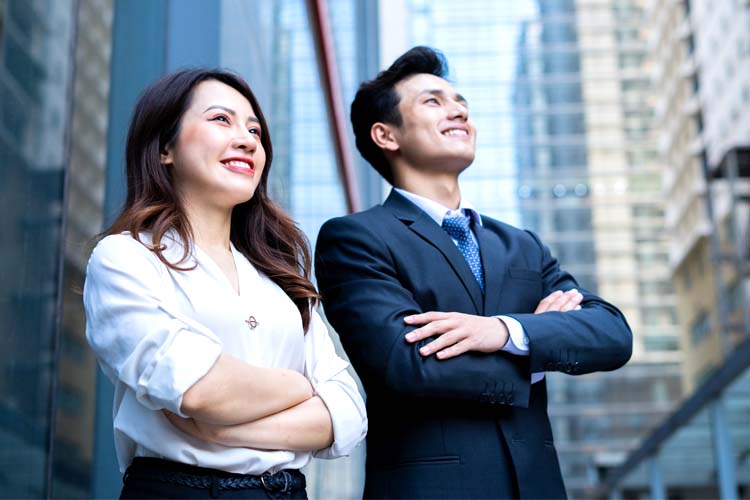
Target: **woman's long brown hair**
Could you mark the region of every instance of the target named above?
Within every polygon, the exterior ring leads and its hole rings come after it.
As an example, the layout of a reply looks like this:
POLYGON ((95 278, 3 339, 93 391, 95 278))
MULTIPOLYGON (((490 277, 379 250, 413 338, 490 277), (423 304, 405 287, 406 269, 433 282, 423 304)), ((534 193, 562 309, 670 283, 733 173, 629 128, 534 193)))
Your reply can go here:
POLYGON ((181 118, 190 105, 192 94, 196 86, 203 81, 216 80, 233 88, 247 98, 256 114, 263 132, 260 140, 266 154, 266 164, 252 199, 233 208, 230 239, 236 248, 257 268, 284 290, 299 310, 305 332, 309 327, 311 311, 319 297, 310 279, 311 259, 307 239, 291 218, 268 197, 267 182, 273 155, 268 126, 259 104, 248 85, 241 77, 222 70, 198 69, 184 70, 167 75, 146 89, 136 105, 127 138, 126 155, 127 194, 124 207, 112 226, 103 233, 109 235, 129 231, 134 238, 148 247, 167 266, 173 269, 186 271, 191 268, 180 267, 190 255, 190 243, 193 239, 192 230, 171 178, 171 170, 161 164, 160 153, 174 143, 179 132, 181 118), (177 232, 184 245, 182 258, 177 262, 169 262, 164 256, 163 236, 170 228, 177 232), (152 241, 149 246, 140 239, 140 232, 151 231, 152 241))

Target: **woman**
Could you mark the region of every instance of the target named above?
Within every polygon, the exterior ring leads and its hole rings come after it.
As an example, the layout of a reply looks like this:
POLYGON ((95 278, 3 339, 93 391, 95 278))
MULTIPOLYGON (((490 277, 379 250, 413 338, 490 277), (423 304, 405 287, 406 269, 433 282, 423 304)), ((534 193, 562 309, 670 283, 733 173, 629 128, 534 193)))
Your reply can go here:
POLYGON ((325 325, 314 308, 318 296, 309 278, 310 258, 303 233, 268 197, 267 183, 272 157, 271 139, 260 106, 246 82, 231 73, 196 69, 168 75, 145 91, 135 108, 126 147, 127 197, 123 211, 94 250, 89 262, 84 293, 88 338, 106 375, 115 383, 114 434, 121 471, 127 468, 121 498, 229 498, 306 497, 303 475, 298 471, 313 457, 333 458, 348 454, 365 435, 367 422, 363 403, 345 362, 336 355, 325 325))

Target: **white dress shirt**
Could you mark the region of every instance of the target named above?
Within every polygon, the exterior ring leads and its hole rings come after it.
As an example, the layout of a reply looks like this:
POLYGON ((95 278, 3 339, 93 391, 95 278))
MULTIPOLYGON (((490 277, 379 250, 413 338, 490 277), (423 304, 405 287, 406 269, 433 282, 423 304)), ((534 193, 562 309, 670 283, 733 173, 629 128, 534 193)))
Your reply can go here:
MULTIPOLYGON (((246 474, 272 473, 285 468, 300 469, 314 457, 335 458, 349 454, 366 434, 367 420, 364 403, 355 383, 347 371, 348 364, 336 354, 326 326, 316 310, 312 312, 309 330, 305 335, 298 309, 281 288, 260 272, 232 245, 231 249, 237 270, 240 291, 238 295, 216 263, 194 244, 189 259, 179 267, 196 267, 190 270, 178 271, 168 268, 153 253, 127 233, 105 237, 96 247, 88 263, 84 297, 87 320, 86 334, 104 372, 115 385, 113 413, 115 441, 120 470, 124 471, 135 456, 157 457, 193 465, 246 474), (334 442, 330 447, 313 453, 298 451, 270 451, 213 444, 190 437, 172 426, 160 410, 165 409, 182 416, 180 409, 184 392, 208 372, 222 351, 255 366, 292 369, 304 374, 329 410, 333 425, 334 442), (258 323, 254 329, 246 322, 251 315, 258 323)), ((166 260, 177 263, 184 250, 176 232, 168 232, 162 239, 166 260)), ((141 233, 141 240, 150 245, 150 233, 141 233)))
MULTIPOLYGON (((444 218, 455 217, 465 215, 469 216, 475 224, 482 225, 481 216, 471 203, 462 198, 457 210, 453 210, 433 200, 410 192, 400 188, 394 188, 394 190, 405 197, 425 212, 442 228, 444 218)), ((529 340, 521 324, 514 318, 503 315, 497 316, 505 325, 509 333, 509 338, 502 350, 516 355, 529 356, 529 340)), ((531 384, 536 383, 544 378, 544 372, 531 374, 531 384)), ((476 237, 472 231, 471 236, 477 244, 476 237)), ((454 244, 458 245, 458 241, 452 237, 454 244)))

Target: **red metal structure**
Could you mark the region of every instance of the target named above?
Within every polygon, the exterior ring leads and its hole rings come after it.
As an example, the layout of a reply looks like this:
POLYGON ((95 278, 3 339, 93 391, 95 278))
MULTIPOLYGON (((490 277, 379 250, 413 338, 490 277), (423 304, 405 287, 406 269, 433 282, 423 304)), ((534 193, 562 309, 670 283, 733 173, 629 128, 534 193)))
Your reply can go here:
POLYGON ((338 168, 345 193, 348 211, 352 213, 358 211, 362 208, 355 174, 351 148, 347 132, 347 122, 344 110, 333 38, 328 13, 326 0, 306 0, 313 37, 318 57, 318 66, 325 97, 338 168))

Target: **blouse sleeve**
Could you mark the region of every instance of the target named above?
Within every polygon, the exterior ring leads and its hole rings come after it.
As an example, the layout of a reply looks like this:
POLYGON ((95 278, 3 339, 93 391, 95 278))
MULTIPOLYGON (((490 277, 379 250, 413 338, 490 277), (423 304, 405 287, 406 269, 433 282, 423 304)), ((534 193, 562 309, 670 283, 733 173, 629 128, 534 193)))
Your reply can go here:
POLYGON ((134 391, 139 402, 149 409, 157 410, 165 408, 184 417, 180 410, 183 393, 208 372, 222 351, 222 343, 212 332, 179 312, 173 303, 174 291, 165 286, 166 268, 139 242, 127 235, 113 235, 105 238, 96 246, 88 263, 84 291, 84 304, 87 318, 86 335, 105 373, 110 379, 124 383, 134 391))
POLYGON ((306 358, 305 371, 317 396, 322 399, 329 411, 333 426, 334 441, 330 447, 314 452, 316 458, 331 459, 348 455, 365 436, 368 424, 365 406, 357 385, 347 370, 349 364, 337 355, 326 325, 316 310, 312 310, 311 323, 305 339, 306 358))

